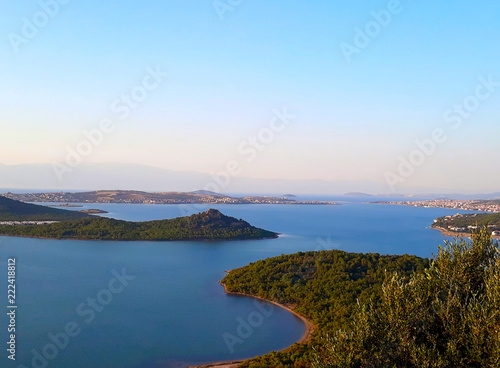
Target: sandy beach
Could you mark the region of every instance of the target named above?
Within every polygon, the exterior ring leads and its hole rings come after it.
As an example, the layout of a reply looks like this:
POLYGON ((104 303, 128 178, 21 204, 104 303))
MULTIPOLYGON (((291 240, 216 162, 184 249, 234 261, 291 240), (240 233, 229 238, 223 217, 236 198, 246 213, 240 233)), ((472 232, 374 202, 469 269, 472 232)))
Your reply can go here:
MULTIPOLYGON (((456 237, 470 238, 472 234, 468 233, 458 232, 450 231, 450 230, 435 226, 430 228, 440 231, 443 235, 447 236, 456 237)), ((491 236, 496 239, 500 239, 500 236, 496 235, 495 236, 491 236)))
MULTIPOLYGON (((301 315, 295 312, 292 305, 285 305, 272 301, 257 296, 236 292, 232 292, 228 291, 226 285, 220 283, 224 288, 225 292, 229 295, 235 295, 255 298, 261 300, 271 303, 281 308, 285 309, 297 317, 301 319, 305 326, 305 331, 303 337, 296 343, 307 343, 310 339, 313 333, 317 326, 307 319, 301 315)), ((188 367, 189 368, 236 368, 247 359, 243 360, 231 361, 211 363, 200 365, 188 367)), ((289 348, 285 348, 284 351, 289 348)))

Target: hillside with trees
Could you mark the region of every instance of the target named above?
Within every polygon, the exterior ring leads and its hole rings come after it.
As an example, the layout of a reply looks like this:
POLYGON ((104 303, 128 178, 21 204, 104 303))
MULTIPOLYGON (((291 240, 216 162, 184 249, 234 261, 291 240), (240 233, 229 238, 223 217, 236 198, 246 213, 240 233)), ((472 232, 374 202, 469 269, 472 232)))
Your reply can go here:
POLYGON ((256 262, 242 268, 231 271, 222 281, 228 291, 245 293, 292 306, 295 311, 309 319, 318 327, 307 345, 295 344, 285 352, 274 352, 244 363, 241 367, 282 367, 309 368, 314 360, 314 346, 321 343, 321 337, 341 328, 346 328, 352 320, 358 301, 380 300, 383 282, 387 273, 398 272, 409 277, 414 271, 423 271, 429 264, 428 260, 409 255, 399 256, 383 256, 379 254, 370 254, 350 253, 338 250, 317 252, 302 252, 290 255, 285 255, 256 262))
POLYGON ((500 213, 476 213, 472 214, 458 214, 441 217, 436 219, 431 227, 458 233, 471 233, 472 230, 479 228, 485 227, 491 231, 491 232, 500 230, 500 213))
POLYGON ((79 212, 53 208, 49 207, 26 203, 0 196, 0 221, 62 221, 82 219, 91 217, 87 214, 79 213, 79 212))
POLYGON ((0 225, 0 235, 21 236, 60 239, 103 240, 155 240, 159 241, 176 240, 238 240, 272 238, 276 238, 279 234, 254 227, 245 221, 224 215, 217 210, 212 209, 205 212, 187 217, 181 217, 173 219, 142 222, 130 222, 107 218, 95 217, 43 225, 0 225))

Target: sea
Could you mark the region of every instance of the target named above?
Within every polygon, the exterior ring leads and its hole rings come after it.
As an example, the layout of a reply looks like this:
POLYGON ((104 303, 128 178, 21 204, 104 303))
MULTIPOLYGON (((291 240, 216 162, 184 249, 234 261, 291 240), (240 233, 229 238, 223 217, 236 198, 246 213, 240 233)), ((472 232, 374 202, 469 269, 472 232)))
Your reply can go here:
POLYGON ((457 210, 367 203, 388 198, 364 197, 323 197, 319 199, 339 201, 339 205, 179 205, 111 204, 83 204, 81 208, 67 208, 73 210, 96 208, 108 211, 104 216, 131 221, 143 221, 179 217, 215 208, 227 215, 243 219, 255 226, 281 233, 279 239, 204 242, 200 241, 174 242, 137 241, 133 242, 58 240, 0 237, 0 275, 3 293, 0 319, 1 367, 66 368, 180 368, 202 363, 242 359, 286 348, 301 338, 305 329, 302 321, 288 311, 253 298, 227 295, 219 282, 228 271, 262 259, 302 251, 313 251, 337 249, 349 252, 370 252, 382 254, 409 254, 430 258, 448 238, 429 227, 436 217, 457 213, 457 210), (16 308, 9 308, 7 296, 7 262, 13 258, 16 264, 16 308), (8 359, 11 320, 7 312, 15 309, 15 360, 8 359))

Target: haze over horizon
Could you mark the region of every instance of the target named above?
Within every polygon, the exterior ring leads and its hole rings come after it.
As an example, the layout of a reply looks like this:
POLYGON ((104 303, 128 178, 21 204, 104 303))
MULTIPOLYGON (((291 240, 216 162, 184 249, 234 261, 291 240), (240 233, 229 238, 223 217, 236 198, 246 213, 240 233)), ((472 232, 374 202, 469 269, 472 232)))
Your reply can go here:
POLYGON ((84 163, 61 183, 57 179, 50 164, 0 165, 1 191, 13 190, 17 192, 44 191, 50 192, 59 191, 132 190, 155 192, 187 192, 201 190, 206 190, 229 195, 245 194, 282 195, 286 193, 301 195, 336 196, 348 193, 359 192, 371 195, 428 195, 437 197, 441 195, 451 196, 456 199, 467 197, 491 199, 500 198, 500 192, 496 190, 468 191, 458 191, 452 188, 400 186, 395 192, 388 191, 387 183, 371 181, 331 181, 315 179, 294 180, 280 179, 258 179, 239 176, 234 178, 222 172, 212 174, 190 171, 177 171, 142 165, 133 164, 99 163, 84 163))
POLYGON ((498 20, 500 4, 492 2, 480 5, 463 0, 448 4, 425 1, 374 1, 367 3, 337 2, 313 4, 296 1, 231 2, 224 1, 156 2, 84 2, 45 0, 38 2, 12 2, 0 16, 1 49, 0 78, 0 108, 3 127, 0 142, 0 187, 29 187, 74 188, 78 182, 82 188, 104 189, 107 184, 138 186, 130 189, 159 188, 168 180, 179 190, 197 190, 214 181, 212 174, 229 173, 231 184, 219 192, 264 191, 265 185, 288 183, 283 192, 317 192, 422 193, 434 190, 441 193, 485 193, 500 191, 499 148, 500 50, 493 45, 500 35, 498 20), (110 163, 123 165, 130 182, 123 182, 124 173, 101 169, 110 163))

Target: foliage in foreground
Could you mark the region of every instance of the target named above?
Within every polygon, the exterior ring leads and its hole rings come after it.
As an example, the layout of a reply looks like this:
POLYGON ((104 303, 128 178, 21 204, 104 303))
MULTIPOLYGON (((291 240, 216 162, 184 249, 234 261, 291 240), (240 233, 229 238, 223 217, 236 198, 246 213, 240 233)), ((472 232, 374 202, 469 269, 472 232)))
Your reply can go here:
POLYGON ((473 234, 471 243, 463 239, 445 243, 427 271, 415 273, 408 281, 399 274, 394 274, 384 283, 381 304, 373 303, 360 307, 350 328, 337 331, 324 345, 317 348, 315 368, 340 367, 344 368, 421 367, 451 368, 500 367, 500 254, 488 231, 484 229, 473 234))
POLYGON ((231 240, 268 238, 277 237, 276 233, 254 227, 242 220, 238 220, 232 217, 226 216, 216 210, 208 210, 208 211, 187 217, 182 217, 173 219, 142 222, 130 222, 106 218, 96 217, 73 221, 67 221, 46 225, 8 225, 0 226, 0 234, 5 235, 37 237, 61 239, 106 240, 231 240))
POLYGON ((296 344, 283 352, 273 352, 242 363, 242 368, 397 368, 417 368, 500 367, 500 255, 497 244, 492 241, 489 230, 484 229, 473 234, 471 241, 460 239, 445 244, 431 262, 411 256, 380 256, 376 254, 353 254, 339 251, 309 252, 277 257, 254 263, 230 273, 223 281, 230 291, 238 291, 295 306, 295 310, 307 317, 319 326, 309 344, 296 344))

